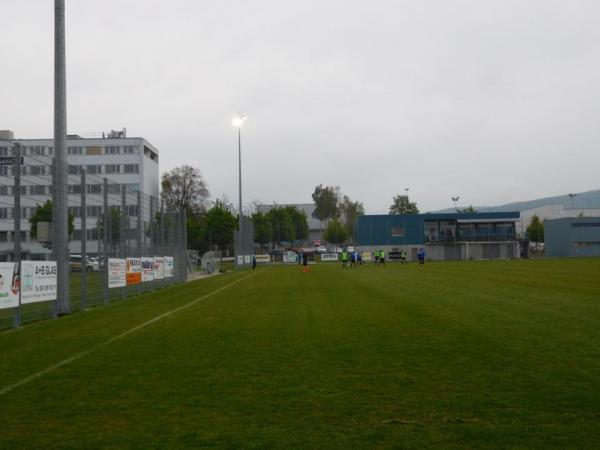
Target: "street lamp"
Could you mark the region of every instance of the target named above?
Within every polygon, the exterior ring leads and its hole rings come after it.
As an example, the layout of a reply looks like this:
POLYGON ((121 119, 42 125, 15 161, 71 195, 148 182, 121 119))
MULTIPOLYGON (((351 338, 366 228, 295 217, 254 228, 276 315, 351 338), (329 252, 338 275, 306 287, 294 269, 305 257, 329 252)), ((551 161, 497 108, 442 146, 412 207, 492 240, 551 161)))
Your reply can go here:
POLYGON ((239 230, 240 242, 243 242, 243 233, 242 210, 242 179, 241 156, 241 128, 244 122, 248 118, 244 115, 236 115, 232 121, 233 126, 238 129, 238 147, 239 169, 239 230))
POLYGON ((458 211, 457 208, 457 201, 461 198, 458 196, 454 197, 451 197, 451 198, 454 203, 455 210, 458 211))
POLYGON ((577 193, 569 193, 568 195, 571 199, 571 205, 573 210, 575 209, 574 206, 574 199, 577 195, 577 193))

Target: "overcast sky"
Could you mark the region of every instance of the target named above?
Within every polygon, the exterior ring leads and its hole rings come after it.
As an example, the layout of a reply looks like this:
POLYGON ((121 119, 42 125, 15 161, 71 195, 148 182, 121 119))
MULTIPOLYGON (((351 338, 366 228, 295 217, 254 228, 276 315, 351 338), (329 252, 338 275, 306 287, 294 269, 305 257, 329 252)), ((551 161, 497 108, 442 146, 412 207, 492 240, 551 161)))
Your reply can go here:
MULTIPOLYGON (((244 202, 258 199, 266 203, 308 202, 316 184, 339 185, 344 193, 363 202, 368 213, 386 213, 393 196, 409 186, 411 198, 425 211, 452 206, 451 195, 460 195, 460 204, 487 205, 600 188, 598 172, 600 165, 600 3, 596 0, 468 0, 302 0, 207 1, 187 0, 66 0, 67 20, 68 133, 102 132, 126 126, 129 136, 143 136, 159 149, 161 172, 186 163, 201 169, 213 197, 226 196, 237 205, 237 135, 230 122, 235 111, 249 116, 242 132, 244 202)), ((0 0, 0 129, 12 129, 19 138, 52 137, 53 123, 53 0, 0 0)))

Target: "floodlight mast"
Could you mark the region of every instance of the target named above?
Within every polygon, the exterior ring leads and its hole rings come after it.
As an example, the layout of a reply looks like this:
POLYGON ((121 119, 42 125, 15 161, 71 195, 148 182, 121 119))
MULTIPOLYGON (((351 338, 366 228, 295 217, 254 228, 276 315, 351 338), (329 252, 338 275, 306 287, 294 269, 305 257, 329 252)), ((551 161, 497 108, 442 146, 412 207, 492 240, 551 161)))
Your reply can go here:
POLYGON ((53 205, 53 252, 57 265, 57 298, 55 306, 55 315, 65 314, 70 311, 69 290, 69 268, 67 262, 69 252, 68 233, 68 215, 66 142, 67 138, 66 109, 66 67, 65 44, 65 0, 55 0, 55 51, 54 84, 54 162, 53 184, 54 186, 53 205))
POLYGON ((243 231, 243 227, 242 194, 242 176, 241 153, 241 128, 247 117, 241 114, 234 116, 232 122, 233 126, 238 129, 238 151, 239 179, 238 181, 239 185, 239 234, 240 246, 243 241, 244 236, 243 231))

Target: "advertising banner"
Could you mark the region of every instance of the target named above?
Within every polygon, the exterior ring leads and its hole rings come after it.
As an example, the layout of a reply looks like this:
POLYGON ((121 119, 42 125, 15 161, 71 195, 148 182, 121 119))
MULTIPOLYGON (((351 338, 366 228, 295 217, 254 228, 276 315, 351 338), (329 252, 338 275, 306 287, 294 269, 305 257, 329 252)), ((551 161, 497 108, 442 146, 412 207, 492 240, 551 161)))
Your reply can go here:
POLYGON ((372 254, 369 252, 363 252, 362 254, 362 258, 363 262, 368 262, 372 261, 372 254))
POLYGON ((18 270, 18 263, 10 262, 0 262, 0 309, 13 308, 18 306, 19 302, 19 298, 20 280, 18 270))
POLYGON ((325 262, 334 261, 338 261, 338 254, 336 253, 325 253, 321 254, 321 261, 325 262))
POLYGON ((126 287, 126 259, 110 258, 108 260, 108 287, 111 288, 126 287))
POLYGON ((142 282, 154 281, 154 259, 151 257, 141 257, 142 277, 142 282))
POLYGON ((154 278, 155 280, 164 279, 165 275, 164 258, 155 256, 154 259, 154 278))
POLYGON ((250 264, 251 262, 251 256, 253 255, 244 255, 244 263, 246 264, 250 264))
POLYGON ((243 265, 244 258, 243 255, 238 255, 237 258, 237 265, 243 265))
POLYGON ((297 257, 296 253, 287 251, 289 252, 287 252, 283 253, 283 263, 297 263, 298 260, 297 257))
POLYGON ((142 280, 142 273, 141 258, 126 258, 126 284, 131 285, 140 284, 142 280))
POLYGON ((174 258, 171 256, 165 256, 164 259, 164 274, 165 278, 170 278, 174 276, 174 258))
POLYGON ((259 263, 270 263, 271 261, 270 255, 256 255, 256 262, 259 263))
POLYGON ((21 266, 21 304, 32 303, 55 300, 57 297, 57 266, 55 261, 22 261, 21 266))

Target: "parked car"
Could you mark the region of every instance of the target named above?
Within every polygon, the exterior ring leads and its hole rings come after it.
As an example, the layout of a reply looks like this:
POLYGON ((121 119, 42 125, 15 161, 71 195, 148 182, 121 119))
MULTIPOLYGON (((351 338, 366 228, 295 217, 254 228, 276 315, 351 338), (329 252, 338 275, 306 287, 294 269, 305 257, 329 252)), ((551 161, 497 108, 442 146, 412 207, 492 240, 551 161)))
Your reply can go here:
MULTIPOLYGON (((72 271, 79 271, 83 270, 84 266, 82 262, 82 255, 70 255, 69 259, 70 269, 72 271)), ((99 272, 99 265, 98 261, 94 261, 90 258, 86 258, 85 269, 88 272, 99 272)))
POLYGON ((316 253, 320 254, 321 253, 326 253, 327 251, 326 247, 322 245, 316 247, 315 252, 316 253))

